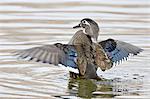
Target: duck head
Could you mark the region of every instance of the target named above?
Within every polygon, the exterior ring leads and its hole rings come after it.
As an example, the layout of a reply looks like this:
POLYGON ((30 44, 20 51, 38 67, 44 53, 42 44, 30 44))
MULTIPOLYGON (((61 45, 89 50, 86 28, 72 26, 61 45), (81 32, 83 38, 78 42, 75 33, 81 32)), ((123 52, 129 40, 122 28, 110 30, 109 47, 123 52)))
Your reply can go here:
POLYGON ((83 19, 82 19, 78 25, 73 27, 74 28, 82 28, 85 34, 89 35, 90 37, 94 39, 94 41, 98 42, 97 41, 99 33, 99 27, 97 23, 93 20, 89 18, 85 18, 83 19))

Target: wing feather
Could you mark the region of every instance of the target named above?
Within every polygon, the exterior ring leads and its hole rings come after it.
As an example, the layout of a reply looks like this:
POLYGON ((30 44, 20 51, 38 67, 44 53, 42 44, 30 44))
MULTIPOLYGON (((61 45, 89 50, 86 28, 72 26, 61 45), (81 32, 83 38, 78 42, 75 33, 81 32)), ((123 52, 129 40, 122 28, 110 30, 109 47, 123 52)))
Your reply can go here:
POLYGON ((128 43, 122 41, 110 39, 105 40, 98 43, 103 47, 103 48, 105 52, 106 52, 108 56, 111 60, 113 62, 116 64, 116 63, 120 63, 120 61, 127 59, 129 55, 136 55, 142 51, 142 49, 138 47, 128 43))
POLYGON ((53 45, 45 45, 40 47, 36 47, 20 51, 17 51, 16 54, 17 55, 21 58, 25 59, 28 58, 30 58, 27 60, 33 60, 37 62, 39 62, 39 61, 44 63, 48 63, 56 65, 61 64, 65 65, 65 66, 76 67, 75 65, 74 61, 74 57, 75 58, 77 57, 72 55, 76 55, 73 53, 77 53, 74 51, 75 52, 71 51, 76 49, 72 49, 74 48, 69 46, 71 45, 65 45, 65 46, 62 44, 57 44, 57 43, 53 45), (74 63, 74 64, 72 64, 70 63, 74 63), (71 54, 72 56, 70 56, 71 54), (72 59, 69 59, 70 58, 72 59))

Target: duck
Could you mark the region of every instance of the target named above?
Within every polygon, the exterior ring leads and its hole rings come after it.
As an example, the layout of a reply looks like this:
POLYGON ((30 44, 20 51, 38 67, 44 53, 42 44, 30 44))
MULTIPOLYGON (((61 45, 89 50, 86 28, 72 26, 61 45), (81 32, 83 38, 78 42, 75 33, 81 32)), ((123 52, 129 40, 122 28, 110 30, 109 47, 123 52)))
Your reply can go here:
POLYGON ((72 28, 77 29, 78 29, 76 33, 73 36, 68 43, 69 44, 58 43, 47 45, 40 46, 27 49, 18 51, 17 50, 15 55, 22 59, 27 59, 30 61, 40 62, 45 63, 52 64, 56 66, 60 65, 60 64, 64 66, 64 67, 68 67, 73 69, 75 70, 69 70, 70 78, 77 79, 77 78, 82 79, 101 79, 97 74, 97 69, 99 68, 103 71, 111 69, 111 68, 117 64, 119 64, 123 61, 127 60, 130 55, 136 55, 143 51, 144 50, 134 45, 121 41, 110 38, 106 39, 108 40, 98 41, 99 31, 99 27, 96 21, 93 20, 89 18, 85 18, 78 22, 80 23, 72 28))

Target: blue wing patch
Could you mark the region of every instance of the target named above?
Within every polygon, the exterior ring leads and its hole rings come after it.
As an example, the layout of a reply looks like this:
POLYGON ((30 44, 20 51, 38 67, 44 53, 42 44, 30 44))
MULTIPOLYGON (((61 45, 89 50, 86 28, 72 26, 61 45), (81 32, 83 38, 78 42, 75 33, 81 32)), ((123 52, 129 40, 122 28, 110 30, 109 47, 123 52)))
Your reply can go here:
POLYGON ((62 64, 66 66, 72 67, 73 68, 77 68, 76 62, 77 54, 77 53, 74 46, 72 45, 65 45, 64 43, 63 47, 63 51, 64 51, 66 55, 65 60, 60 62, 62 64))
POLYGON ((113 63, 117 63, 118 61, 118 63, 123 60, 127 60, 127 59, 130 54, 136 55, 142 51, 142 49, 140 48, 125 42, 120 41, 111 39, 107 39, 107 40, 99 42, 99 43, 103 48, 104 50, 107 54, 110 59, 113 63))

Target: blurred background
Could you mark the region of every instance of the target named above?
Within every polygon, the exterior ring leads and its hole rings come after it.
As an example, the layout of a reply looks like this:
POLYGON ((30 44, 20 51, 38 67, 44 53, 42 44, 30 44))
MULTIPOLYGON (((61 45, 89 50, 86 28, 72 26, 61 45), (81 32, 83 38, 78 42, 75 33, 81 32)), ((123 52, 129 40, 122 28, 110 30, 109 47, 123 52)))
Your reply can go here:
POLYGON ((150 0, 53 0, 0 0, 0 98, 40 98, 59 99, 66 98, 64 99, 89 98, 146 98, 150 97, 150 52, 150 0), (82 18, 91 18, 95 20, 99 23, 100 31, 99 40, 104 40, 110 38, 121 40, 135 45, 140 47, 144 49, 142 53, 129 59, 128 61, 116 66, 110 70, 103 72, 99 70, 98 72, 102 77, 107 79, 102 81, 86 80, 73 80, 69 79, 68 71, 60 67, 52 65, 25 61, 19 60, 11 56, 11 52, 18 50, 29 48, 46 44, 52 44, 58 42, 63 43, 67 43, 77 30, 71 28, 78 23, 82 18))

